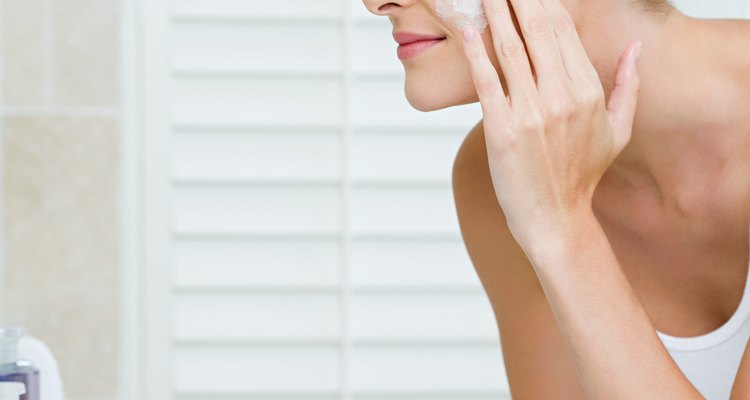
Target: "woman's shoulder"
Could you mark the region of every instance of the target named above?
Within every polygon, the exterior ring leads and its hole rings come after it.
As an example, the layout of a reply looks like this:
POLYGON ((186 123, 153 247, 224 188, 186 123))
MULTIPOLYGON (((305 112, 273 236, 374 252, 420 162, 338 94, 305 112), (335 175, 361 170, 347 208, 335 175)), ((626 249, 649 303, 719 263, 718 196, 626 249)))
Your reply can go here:
POLYGON ((465 137, 455 156, 453 167, 454 179, 457 172, 465 172, 468 170, 474 170, 482 167, 482 163, 486 163, 487 157, 481 158, 480 155, 482 148, 485 148, 484 141, 483 121, 481 119, 469 132, 465 137))
POLYGON ((702 39, 712 44, 712 49, 715 62, 724 63, 730 66, 730 72, 728 79, 734 88, 745 91, 750 87, 750 75, 746 74, 750 66, 750 19, 728 18, 721 19, 699 19, 702 29, 699 29, 702 39))
POLYGON ((471 255, 475 255, 474 248, 487 248, 476 244, 485 240, 497 242, 501 237, 510 235, 503 212, 498 202, 490 175, 483 133, 482 120, 477 125, 473 127, 463 141, 455 157, 452 173, 452 186, 457 214, 464 241, 468 248, 471 255))
POLYGON ((524 288, 525 295, 537 294, 543 296, 541 287, 530 263, 508 228, 504 214, 498 202, 489 171, 482 120, 466 136, 456 155, 453 166, 452 181, 453 194, 462 238, 473 264, 492 300, 497 293, 513 294, 520 287, 524 288), (504 290, 493 285, 506 286, 504 290), (505 285, 516 287, 511 289, 505 285))
POLYGON ((486 216, 490 213, 499 218, 498 222, 505 223, 504 215, 497 201, 489 170, 483 127, 481 119, 467 134, 456 154, 452 170, 452 186, 459 213, 459 218, 466 216, 467 212, 479 213, 486 216))
POLYGON ((489 171, 482 120, 467 135, 459 149, 453 165, 453 190, 462 238, 473 265, 489 299, 498 323, 505 365, 514 396, 526 398, 582 398, 584 394, 575 373, 575 365, 560 333, 533 267, 507 227, 505 218, 496 196, 489 171), (529 378, 529 371, 533 371, 533 378, 529 378), (543 386, 539 382, 550 383, 543 386))

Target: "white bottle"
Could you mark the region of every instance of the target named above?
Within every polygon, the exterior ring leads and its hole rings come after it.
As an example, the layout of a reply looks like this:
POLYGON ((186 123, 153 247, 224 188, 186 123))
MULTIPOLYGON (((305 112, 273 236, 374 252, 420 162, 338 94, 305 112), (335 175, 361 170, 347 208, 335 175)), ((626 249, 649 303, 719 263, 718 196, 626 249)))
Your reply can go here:
POLYGON ((20 396, 26 393, 26 389, 24 384, 19 382, 0 382, 0 400, 19 400, 20 396))

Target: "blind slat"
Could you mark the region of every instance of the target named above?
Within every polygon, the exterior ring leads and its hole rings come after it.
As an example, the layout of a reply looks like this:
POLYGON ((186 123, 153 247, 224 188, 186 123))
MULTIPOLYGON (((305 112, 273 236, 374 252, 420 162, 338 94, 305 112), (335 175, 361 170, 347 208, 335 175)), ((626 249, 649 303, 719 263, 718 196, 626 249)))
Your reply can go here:
POLYGON ((362 5, 345 6, 341 0, 266 2, 251 0, 184 0, 175 2, 171 27, 174 46, 172 65, 172 226, 174 391, 178 399, 224 398, 417 399, 485 399, 505 392, 493 315, 462 244, 456 218, 450 182, 452 161, 467 131, 482 117, 478 104, 425 114, 412 109, 403 95, 404 70, 396 57, 390 22, 371 16, 362 5))

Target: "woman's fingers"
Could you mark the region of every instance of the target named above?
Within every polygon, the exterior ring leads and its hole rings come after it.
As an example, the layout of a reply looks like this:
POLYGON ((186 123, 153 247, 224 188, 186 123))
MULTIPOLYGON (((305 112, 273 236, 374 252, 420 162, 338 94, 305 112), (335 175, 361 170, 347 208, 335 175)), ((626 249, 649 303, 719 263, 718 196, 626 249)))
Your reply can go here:
POLYGON ((472 77, 481 105, 485 123, 493 124, 493 126, 497 126, 504 121, 506 125, 511 122, 509 117, 510 113, 510 108, 500 81, 498 73, 488 57, 483 40, 476 28, 470 25, 463 30, 464 41, 463 45, 465 54, 469 62, 472 77))
MULTIPOLYGON (((540 93, 549 88, 555 93, 560 86, 566 87, 570 79, 567 73, 561 57, 558 43, 554 28, 550 19, 539 0, 510 0, 517 17, 527 48, 537 76, 537 85, 540 93)), ((483 0, 489 3, 508 0, 483 0)))
POLYGON ((556 33, 561 56, 567 72, 571 79, 576 82, 587 83, 591 83, 601 86, 600 79, 587 54, 578 34, 574 23, 570 15, 563 5, 557 0, 541 0, 542 5, 548 14, 556 33))
POLYGON ((505 78, 512 105, 515 105, 522 101, 537 99, 538 91, 533 75, 525 47, 514 26, 510 9, 507 0, 482 0, 484 5, 492 37, 494 48, 503 74, 505 78))
POLYGON ((640 40, 635 40, 629 44, 625 51, 620 58, 616 78, 615 87, 612 92, 608 101, 607 108, 610 124, 614 129, 615 149, 618 154, 630 140, 632 134, 632 130, 637 104, 640 86, 640 80, 637 70, 638 58, 640 54, 642 43, 640 40))

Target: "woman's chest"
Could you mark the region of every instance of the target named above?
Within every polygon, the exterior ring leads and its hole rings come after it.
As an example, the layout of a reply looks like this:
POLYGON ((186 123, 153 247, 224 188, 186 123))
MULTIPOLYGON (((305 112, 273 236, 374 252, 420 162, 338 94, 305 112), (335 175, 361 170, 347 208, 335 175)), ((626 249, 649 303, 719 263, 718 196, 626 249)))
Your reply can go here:
POLYGON ((615 254, 625 274, 656 329, 672 336, 682 337, 702 335, 718 328, 730 318, 737 308, 745 290, 749 261, 748 226, 742 232, 728 228, 723 235, 709 239, 692 236, 687 232, 671 232, 667 229, 652 234, 645 230, 628 229, 600 219, 615 254))

